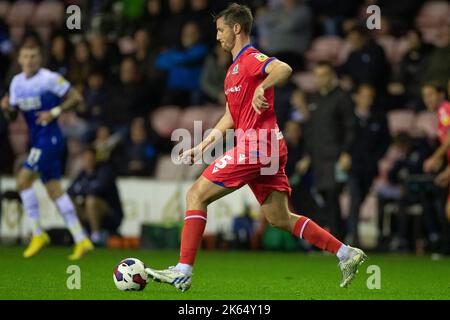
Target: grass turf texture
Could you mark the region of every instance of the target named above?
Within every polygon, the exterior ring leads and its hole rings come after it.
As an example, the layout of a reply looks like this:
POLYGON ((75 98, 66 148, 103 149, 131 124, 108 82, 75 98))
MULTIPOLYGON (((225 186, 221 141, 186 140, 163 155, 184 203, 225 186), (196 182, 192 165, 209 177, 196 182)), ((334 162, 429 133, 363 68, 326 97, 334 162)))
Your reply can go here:
POLYGON ((112 278, 113 268, 122 258, 135 257, 155 268, 164 268, 175 263, 178 256, 178 251, 130 250, 113 250, 97 249, 80 261, 73 263, 66 260, 71 248, 50 247, 43 250, 39 255, 27 260, 21 257, 23 248, 15 247, 0 247, 0 260, 3 264, 0 279, 0 299, 162 299, 166 300, 181 299, 185 300, 198 299, 246 299, 285 299, 290 300, 307 299, 450 299, 450 259, 446 258, 433 262, 428 255, 423 257, 369 254, 369 260, 365 262, 350 287, 346 289, 339 288, 341 274, 337 267, 337 259, 333 256, 316 253, 307 255, 299 253, 253 252, 200 252, 195 270, 192 287, 189 292, 182 293, 170 286, 150 281, 144 291, 136 292, 122 292, 116 289, 112 278), (66 273, 67 266, 77 264, 81 270, 81 290, 68 290, 65 283, 70 275, 66 273), (366 285, 369 275, 366 271, 369 265, 378 265, 381 270, 381 289, 369 290, 366 285))

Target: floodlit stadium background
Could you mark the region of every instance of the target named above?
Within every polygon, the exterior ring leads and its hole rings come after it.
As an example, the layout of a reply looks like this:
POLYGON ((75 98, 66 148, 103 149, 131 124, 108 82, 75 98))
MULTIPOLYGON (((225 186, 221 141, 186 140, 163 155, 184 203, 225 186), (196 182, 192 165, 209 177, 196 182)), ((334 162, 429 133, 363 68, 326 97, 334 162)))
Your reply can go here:
MULTIPOLYGON (((212 13, 222 10, 229 1, 186 0, 84 1, 0 1, 0 96, 6 94, 11 78, 19 71, 16 59, 18 45, 25 41, 39 41, 44 45, 45 67, 62 74, 83 94, 87 108, 62 115, 59 120, 67 140, 67 150, 64 160, 65 186, 69 185, 81 168, 81 152, 88 144, 97 147, 99 159, 111 162, 118 176, 118 185, 125 215, 119 230, 121 237, 105 235, 104 246, 114 248, 176 248, 184 210, 184 196, 189 185, 201 172, 204 166, 187 167, 173 164, 170 157, 172 131, 178 127, 193 131, 193 120, 202 121, 203 130, 213 127, 224 111, 223 79, 231 59, 216 47, 212 13), (167 49, 184 50, 198 44, 202 50, 198 58, 174 69, 161 62, 167 49), (81 8, 81 30, 67 28, 77 18, 65 11, 70 4, 81 8)), ((352 96, 360 83, 370 82, 378 92, 375 106, 387 119, 391 140, 388 150, 378 162, 378 173, 362 206, 358 226, 362 248, 390 252, 405 251, 415 254, 446 252, 449 246, 448 223, 443 220, 443 212, 429 212, 426 201, 415 198, 405 204, 402 191, 406 186, 390 181, 389 174, 402 155, 393 142, 399 134, 406 134, 415 141, 425 141, 431 149, 437 146, 436 116, 425 109, 420 96, 420 84, 432 80, 438 81, 450 93, 449 4, 444 1, 405 0, 401 1, 320 0, 308 1, 241 1, 253 9, 255 20, 252 35, 253 45, 262 51, 290 63, 296 69, 288 85, 277 89, 275 106, 279 123, 286 136, 303 139, 301 128, 307 123, 308 98, 316 91, 312 69, 316 62, 325 60, 335 67, 342 88, 352 96), (367 77, 361 76, 350 58, 353 50, 352 37, 347 34, 357 26, 366 27, 367 7, 374 4, 381 8, 381 29, 367 30, 373 46, 381 50, 383 59, 372 62, 371 55, 354 56, 374 65, 367 77), (400 209, 407 216, 407 243, 400 246, 398 238, 400 209)), ((245 188, 211 205, 203 246, 207 249, 229 249, 305 251, 311 249, 295 239, 280 235, 260 218, 257 203, 249 190, 245 188)), ((18 201, 4 193, 15 189, 13 176, 27 156, 28 146, 27 130, 23 117, 9 126, 0 115, 0 187, 3 194, 0 233, 1 244, 21 243, 31 235, 18 201)), ((294 194, 293 204, 298 211, 314 219, 318 202, 312 181, 306 175, 300 178, 293 168, 289 177, 301 190, 294 194)), ((57 234, 64 222, 38 185, 43 227, 57 234)), ((340 197, 343 225, 347 219, 351 198, 347 185, 343 182, 340 197)), ((300 160, 301 141, 290 152, 292 161, 300 160)), ((66 244, 67 238, 60 236, 55 244, 66 244)))

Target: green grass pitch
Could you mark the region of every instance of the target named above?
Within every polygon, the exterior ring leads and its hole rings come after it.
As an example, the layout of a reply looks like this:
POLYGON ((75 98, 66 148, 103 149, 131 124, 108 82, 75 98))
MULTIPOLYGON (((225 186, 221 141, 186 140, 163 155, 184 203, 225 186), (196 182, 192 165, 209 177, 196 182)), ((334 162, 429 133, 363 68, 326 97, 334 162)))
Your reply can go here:
POLYGON ((112 277, 113 267, 123 258, 134 257, 142 260, 151 267, 164 268, 175 263, 178 256, 178 251, 132 250, 115 250, 97 249, 79 262, 73 263, 66 260, 71 248, 53 247, 46 248, 36 257, 26 260, 21 257, 23 247, 0 247, 0 260, 3 268, 0 277, 0 299, 113 299, 166 300, 181 299, 186 300, 205 299, 209 300, 222 299, 262 299, 313 300, 326 299, 450 299, 450 257, 434 261, 428 256, 423 257, 369 254, 369 260, 365 262, 350 287, 346 289, 339 288, 340 273, 337 267, 337 259, 333 256, 316 253, 307 255, 302 253, 201 251, 198 257, 191 290, 182 294, 170 286, 150 281, 145 290, 138 292, 122 292, 116 289, 112 277), (68 290, 66 282, 70 274, 65 272, 71 264, 79 265, 81 272, 81 290, 68 290), (367 289, 367 280, 372 275, 366 272, 370 264, 379 266, 381 273, 381 289, 367 289))

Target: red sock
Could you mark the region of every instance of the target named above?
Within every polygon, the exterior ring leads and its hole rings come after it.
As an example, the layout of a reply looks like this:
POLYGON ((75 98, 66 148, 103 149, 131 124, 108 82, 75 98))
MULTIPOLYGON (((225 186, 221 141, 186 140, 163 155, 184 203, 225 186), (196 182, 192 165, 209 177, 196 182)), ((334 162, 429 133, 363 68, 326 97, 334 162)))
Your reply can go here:
POLYGON ((341 246, 343 244, 328 232, 319 226, 313 221, 301 215, 295 224, 295 225, 292 233, 296 236, 301 238, 305 240, 323 250, 336 254, 341 246))
POLYGON ((192 265, 194 264, 197 250, 200 245, 202 239, 206 224, 207 218, 207 212, 200 210, 187 210, 185 216, 185 222, 183 228, 181 240, 180 258, 179 263, 187 264, 192 265))

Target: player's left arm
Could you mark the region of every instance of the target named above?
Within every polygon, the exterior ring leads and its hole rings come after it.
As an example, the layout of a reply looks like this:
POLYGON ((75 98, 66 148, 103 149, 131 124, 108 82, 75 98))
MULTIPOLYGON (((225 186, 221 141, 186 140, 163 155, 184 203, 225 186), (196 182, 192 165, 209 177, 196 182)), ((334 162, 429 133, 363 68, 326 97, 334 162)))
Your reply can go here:
POLYGON ((269 74, 260 85, 256 89, 252 101, 252 105, 255 111, 259 114, 265 109, 269 107, 267 100, 264 95, 264 91, 272 87, 282 85, 287 82, 292 72, 292 68, 288 64, 276 59, 269 61, 265 67, 264 73, 269 74))
POLYGON ((81 94, 75 88, 69 88, 67 93, 63 96, 61 104, 55 107, 48 111, 39 112, 37 122, 38 124, 45 125, 49 123, 60 116, 61 113, 68 111, 76 107, 77 105, 82 104, 84 100, 81 94))

